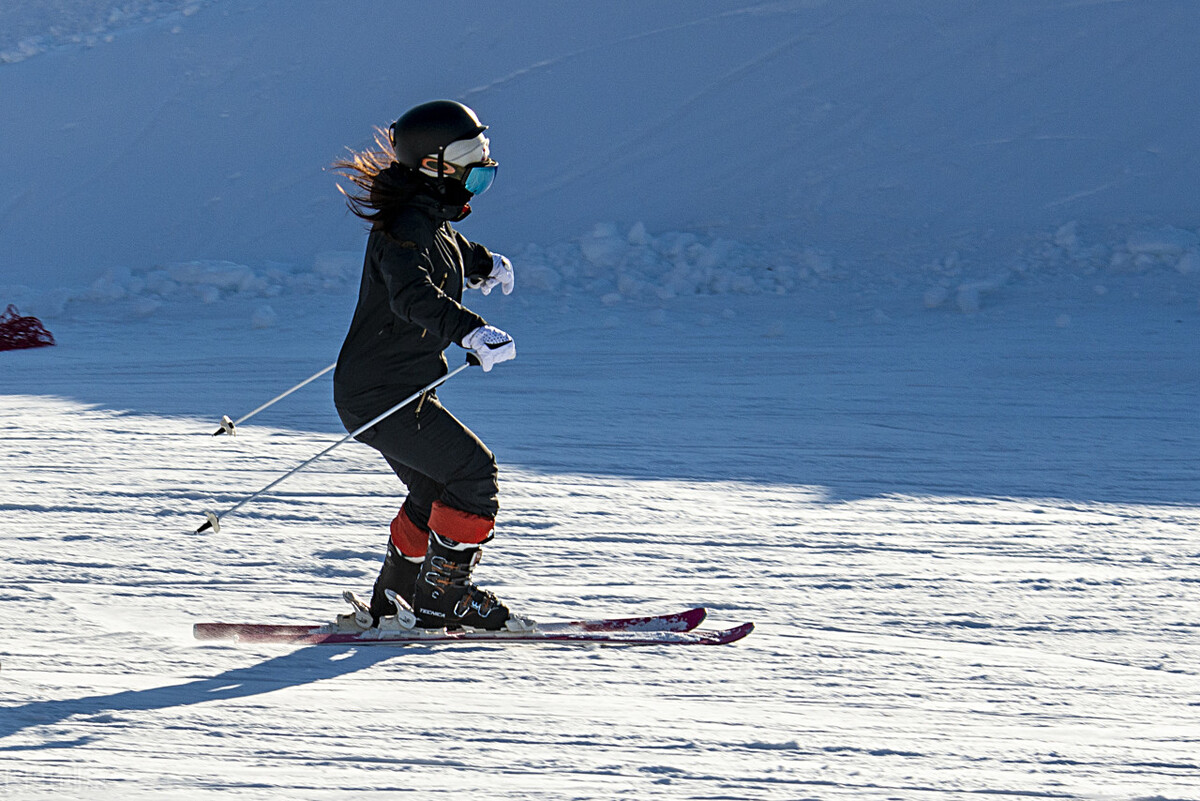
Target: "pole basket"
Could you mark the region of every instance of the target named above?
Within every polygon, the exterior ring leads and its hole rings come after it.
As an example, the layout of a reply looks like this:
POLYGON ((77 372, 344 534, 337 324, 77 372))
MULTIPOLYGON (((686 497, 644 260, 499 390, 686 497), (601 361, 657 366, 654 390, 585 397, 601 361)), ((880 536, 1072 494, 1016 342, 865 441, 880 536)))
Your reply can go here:
POLYGON ((21 316, 15 306, 10 304, 4 313, 0 315, 0 351, 24 349, 56 345, 53 336, 45 328, 38 318, 30 316, 21 316))

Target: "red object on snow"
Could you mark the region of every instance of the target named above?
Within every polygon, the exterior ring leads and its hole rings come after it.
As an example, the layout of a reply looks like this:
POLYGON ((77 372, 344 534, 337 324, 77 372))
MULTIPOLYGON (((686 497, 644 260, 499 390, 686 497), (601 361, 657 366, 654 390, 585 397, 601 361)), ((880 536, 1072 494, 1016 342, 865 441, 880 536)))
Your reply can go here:
POLYGON ((55 340, 36 317, 20 315, 16 307, 10 304, 4 313, 0 315, 0 351, 32 348, 56 345, 55 340))

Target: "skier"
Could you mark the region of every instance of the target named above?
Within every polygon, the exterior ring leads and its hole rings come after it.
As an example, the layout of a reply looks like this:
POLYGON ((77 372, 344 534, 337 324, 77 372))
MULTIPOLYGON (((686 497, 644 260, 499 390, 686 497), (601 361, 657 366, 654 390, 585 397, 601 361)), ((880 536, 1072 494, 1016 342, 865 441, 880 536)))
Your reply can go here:
MULTIPOLYGON (((468 240, 451 226, 471 213, 470 200, 492 186, 497 169, 483 125, 473 110, 455 101, 437 100, 413 107, 375 138, 379 149, 357 152, 333 165, 362 191, 345 195, 351 211, 371 224, 357 306, 337 361, 334 382, 335 406, 348 432, 449 372, 444 350, 454 343, 473 353, 485 371, 516 356, 513 338, 461 304, 464 288, 513 291, 513 270, 510 260, 468 240)), ((407 498, 391 523, 385 558, 369 604, 374 624, 397 611, 384 592, 390 589, 412 606, 419 627, 517 628, 520 620, 492 593, 476 586, 470 579, 483 545, 491 540, 498 508, 497 468, 494 454, 429 392, 357 437, 379 451, 407 488, 407 498)))

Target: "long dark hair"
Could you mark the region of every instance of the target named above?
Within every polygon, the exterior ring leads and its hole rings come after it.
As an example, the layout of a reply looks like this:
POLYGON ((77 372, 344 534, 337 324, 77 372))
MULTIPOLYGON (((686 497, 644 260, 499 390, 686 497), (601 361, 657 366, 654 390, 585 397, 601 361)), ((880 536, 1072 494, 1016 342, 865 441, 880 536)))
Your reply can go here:
POLYGON ((348 148, 349 156, 332 163, 331 168, 351 182, 359 191, 348 191, 339 183, 338 188, 345 198, 350 211, 376 228, 384 226, 393 218, 398 207, 410 200, 420 187, 422 178, 414 170, 397 162, 388 131, 376 126, 374 139, 375 147, 360 151, 348 148))

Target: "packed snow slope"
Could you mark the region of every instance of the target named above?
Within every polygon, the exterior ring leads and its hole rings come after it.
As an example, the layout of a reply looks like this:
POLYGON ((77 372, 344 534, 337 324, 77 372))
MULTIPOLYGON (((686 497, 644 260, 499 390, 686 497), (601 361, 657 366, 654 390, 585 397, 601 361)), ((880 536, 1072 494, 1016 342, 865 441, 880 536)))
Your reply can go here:
POLYGON ((358 248, 361 229, 344 214, 325 166, 414 103, 441 96, 474 105, 488 124, 503 172, 471 232, 501 249, 571 240, 607 220, 625 229, 640 220, 653 232, 686 230, 756 243, 786 241, 871 267, 912 263, 953 253, 1007 258, 1027 238, 1075 221, 1095 240, 1133 222, 1191 228, 1200 212, 1200 158, 1194 140, 1200 125, 1200 8, 1191 1, 1103 2, 1060 0, 882 2, 633 0, 579 6, 544 0, 491 4, 452 0, 418 11, 406 3, 304 0, 108 3, 22 0, 0 10, 0 286, 49 287, 89 283, 109 269, 134 269, 196 258, 307 269, 320 251, 358 248))
POLYGON ((476 576, 524 612, 545 620, 709 605, 713 626, 755 620, 756 632, 735 646, 712 649, 333 648, 197 643, 189 635, 196 620, 325 622, 339 609, 342 589, 369 590, 402 489, 375 451, 352 442, 225 519, 221 534, 191 535, 206 509, 223 511, 340 437, 325 381, 303 389, 244 424, 237 438, 210 436, 222 412, 236 417, 326 364, 354 299, 352 287, 272 298, 277 324, 254 330, 247 320, 257 300, 169 301, 146 319, 130 318, 122 302, 68 313, 53 326, 59 346, 4 354, 0 401, 0 782, 6 799, 415 797, 521 799, 803 799, 877 801, 980 798, 1197 801, 1200 503, 1197 315, 1150 296, 1142 277, 1075 300, 1020 282, 975 313, 864 311, 834 296, 753 295, 690 296, 658 309, 623 301, 609 305, 526 290, 469 302, 518 333, 517 361, 455 377, 439 394, 500 456, 502 516, 476 576))
POLYGON ((1019 282, 975 313, 862 311, 836 296, 716 295, 681 298, 661 309, 526 291, 470 303, 518 333, 517 361, 455 377, 439 395, 495 449, 501 461, 501 520, 476 577, 522 611, 544 620, 709 605, 713 626, 755 620, 754 635, 720 649, 336 648, 196 643, 189 632, 196 620, 329 621, 344 589, 369 590, 402 489, 373 449, 350 443, 224 520, 221 534, 190 535, 208 509, 225 510, 340 437, 325 381, 303 389, 244 424, 237 438, 210 436, 222 412, 237 417, 326 364, 354 299, 352 287, 272 298, 277 324, 256 330, 247 321, 256 300, 169 301, 146 319, 128 317, 123 302, 68 313, 53 326, 58 347, 0 354, 5 391, 0 396, 0 785, 8 799, 416 798, 917 801, 995 797, 1081 801, 1197 800, 1200 502, 1197 316, 1149 295, 1144 276, 1074 300, 1019 282))

